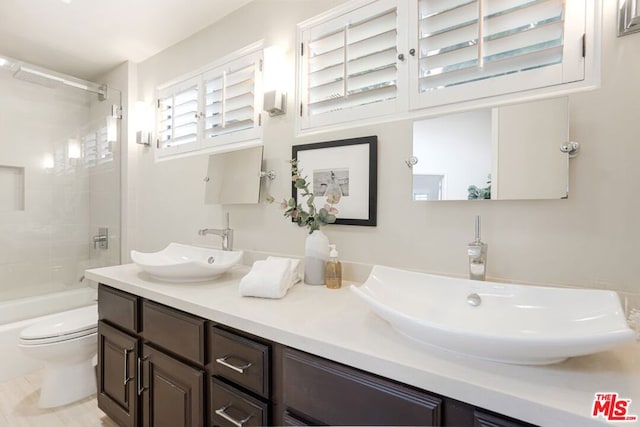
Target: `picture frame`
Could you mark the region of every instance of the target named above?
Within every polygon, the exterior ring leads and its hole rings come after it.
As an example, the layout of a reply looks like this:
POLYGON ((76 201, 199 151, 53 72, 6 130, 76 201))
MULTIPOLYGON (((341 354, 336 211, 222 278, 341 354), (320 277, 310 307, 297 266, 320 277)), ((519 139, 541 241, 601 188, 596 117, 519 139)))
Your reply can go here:
MULTIPOLYGON (((343 225, 372 226, 377 226, 377 136, 368 136, 355 138, 299 145, 292 146, 292 158, 297 159, 302 170, 302 176, 306 176, 314 195, 317 208, 322 207, 326 202, 326 194, 330 191, 338 191, 342 194, 340 200, 335 206, 338 211, 335 224, 343 225)), ((292 196, 298 204, 298 190, 292 181, 292 196)))

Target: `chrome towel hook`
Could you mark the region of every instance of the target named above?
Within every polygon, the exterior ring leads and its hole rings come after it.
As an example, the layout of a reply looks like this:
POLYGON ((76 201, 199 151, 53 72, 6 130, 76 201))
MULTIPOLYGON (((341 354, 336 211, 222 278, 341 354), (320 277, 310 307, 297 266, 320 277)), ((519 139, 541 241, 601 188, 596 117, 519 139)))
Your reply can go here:
POLYGON ((569 154, 569 158, 573 158, 576 157, 580 148, 580 143, 576 142, 569 141, 569 142, 562 144, 561 143, 560 150, 561 152, 569 154))

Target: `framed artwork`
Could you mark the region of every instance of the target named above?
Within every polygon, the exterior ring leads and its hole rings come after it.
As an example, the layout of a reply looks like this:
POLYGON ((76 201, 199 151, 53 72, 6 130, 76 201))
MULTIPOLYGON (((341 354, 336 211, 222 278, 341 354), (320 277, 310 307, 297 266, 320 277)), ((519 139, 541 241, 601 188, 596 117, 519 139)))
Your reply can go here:
MULTIPOLYGON (((335 206, 338 210, 336 224, 348 225, 377 226, 377 135, 357 138, 292 146, 292 158, 298 160, 303 176, 306 176, 315 197, 316 207, 322 207, 326 203, 327 195, 338 192, 341 196, 339 202, 335 206)), ((298 202, 298 190, 292 182, 292 197, 298 202)))

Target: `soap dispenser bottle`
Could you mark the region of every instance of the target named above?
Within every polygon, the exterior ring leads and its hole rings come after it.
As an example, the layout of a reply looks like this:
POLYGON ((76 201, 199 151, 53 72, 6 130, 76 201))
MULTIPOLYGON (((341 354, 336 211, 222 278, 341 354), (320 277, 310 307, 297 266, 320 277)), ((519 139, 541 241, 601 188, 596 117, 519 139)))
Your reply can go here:
POLYGON ((488 245, 480 240, 480 217, 478 214, 475 219, 475 240, 468 245, 469 269, 469 277, 473 280, 485 280, 487 249, 488 245))
POLYGON ((329 259, 327 262, 325 268, 325 284, 327 288, 332 289, 337 289, 341 288, 342 284, 342 277, 341 264, 338 258, 338 254, 335 244, 329 244, 330 252, 329 259))

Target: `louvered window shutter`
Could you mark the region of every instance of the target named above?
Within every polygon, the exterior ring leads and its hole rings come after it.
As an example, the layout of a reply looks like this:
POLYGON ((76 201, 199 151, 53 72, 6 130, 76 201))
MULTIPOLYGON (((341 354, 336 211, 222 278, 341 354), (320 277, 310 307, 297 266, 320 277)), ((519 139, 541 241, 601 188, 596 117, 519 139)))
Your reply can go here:
POLYGON ((260 138, 260 126, 261 102, 259 94, 261 94, 261 76, 262 50, 247 55, 206 72, 203 77, 204 81, 204 146, 213 146, 260 138))
POLYGON ((159 91, 157 110, 158 125, 157 132, 157 147, 164 155, 190 151, 196 149, 198 144, 199 112, 200 76, 182 82, 159 91))
POLYGON ((89 132, 81 137, 83 156, 83 161, 85 168, 90 168, 96 166, 98 161, 98 151, 97 136, 95 132, 89 132))
POLYGON ((300 80, 301 118, 301 130, 396 112, 399 94, 398 81, 398 13, 395 1, 377 1, 321 23, 309 26, 301 25, 300 31, 302 43, 300 80))
POLYGON ((563 65, 568 61, 581 62, 581 41, 584 31, 584 0, 567 2, 560 0, 418 0, 418 66, 413 68, 418 72, 411 80, 417 83, 417 91, 424 100, 422 106, 436 105, 553 85, 583 79, 584 70, 563 65), (568 3, 572 4, 571 14, 567 11, 568 3))
POLYGON ((98 164, 104 164, 113 161, 113 153, 111 149, 111 143, 108 137, 109 134, 108 127, 105 126, 100 128, 96 133, 97 137, 97 144, 98 164))

